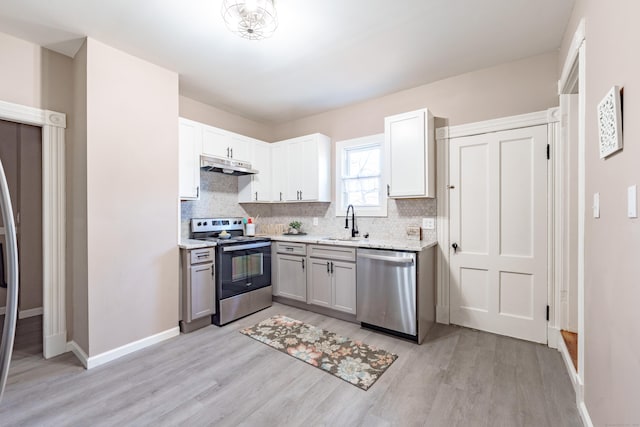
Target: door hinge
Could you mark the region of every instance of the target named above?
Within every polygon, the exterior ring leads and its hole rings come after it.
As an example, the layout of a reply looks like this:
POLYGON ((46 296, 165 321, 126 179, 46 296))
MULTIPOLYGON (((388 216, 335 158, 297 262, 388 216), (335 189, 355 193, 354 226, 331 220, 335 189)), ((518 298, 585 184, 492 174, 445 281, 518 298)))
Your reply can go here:
POLYGON ((550 144, 547 144, 546 151, 547 159, 550 159, 550 144))
POLYGON ((546 320, 549 321, 550 319, 550 307, 548 304, 546 307, 546 320))

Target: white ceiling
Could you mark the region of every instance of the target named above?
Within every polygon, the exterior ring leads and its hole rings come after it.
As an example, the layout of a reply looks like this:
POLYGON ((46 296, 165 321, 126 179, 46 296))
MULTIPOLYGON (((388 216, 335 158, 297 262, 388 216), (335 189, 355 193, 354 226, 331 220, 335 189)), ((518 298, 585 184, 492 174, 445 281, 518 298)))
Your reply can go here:
POLYGON ((258 121, 276 123, 306 116, 489 66, 556 50, 559 46, 575 0, 277 0, 279 26, 273 38, 260 41, 245 40, 227 31, 220 14, 221 0, 7 0, 2 0, 0 11, 0 30, 71 56, 75 54, 85 35, 179 73, 181 94, 258 121))

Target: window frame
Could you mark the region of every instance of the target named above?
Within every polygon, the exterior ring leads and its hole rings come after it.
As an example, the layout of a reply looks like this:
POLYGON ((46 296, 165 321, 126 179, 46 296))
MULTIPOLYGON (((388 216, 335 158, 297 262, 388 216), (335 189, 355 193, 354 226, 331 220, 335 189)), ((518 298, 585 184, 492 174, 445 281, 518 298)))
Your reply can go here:
POLYGON ((342 188, 343 184, 343 169, 345 150, 360 147, 378 145, 380 149, 380 186, 379 191, 380 201, 380 205, 373 207, 359 206, 355 207, 356 215, 360 217, 387 217, 387 211, 388 199, 386 191, 387 175, 387 163, 385 145, 385 134, 379 134, 346 140, 336 142, 335 165, 335 217, 344 217, 346 213, 346 207, 344 204, 342 188))

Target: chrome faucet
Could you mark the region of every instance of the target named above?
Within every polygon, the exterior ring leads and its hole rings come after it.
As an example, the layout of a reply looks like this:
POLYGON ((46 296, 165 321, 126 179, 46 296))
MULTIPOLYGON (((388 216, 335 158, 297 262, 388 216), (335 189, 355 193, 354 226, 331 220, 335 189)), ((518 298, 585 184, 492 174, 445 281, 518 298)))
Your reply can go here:
POLYGON ((346 216, 345 221, 345 229, 349 229, 349 211, 350 209, 352 213, 352 217, 351 221, 352 223, 351 232, 351 237, 354 238, 359 234, 356 223, 355 218, 355 211, 353 205, 349 204, 347 208, 346 216))

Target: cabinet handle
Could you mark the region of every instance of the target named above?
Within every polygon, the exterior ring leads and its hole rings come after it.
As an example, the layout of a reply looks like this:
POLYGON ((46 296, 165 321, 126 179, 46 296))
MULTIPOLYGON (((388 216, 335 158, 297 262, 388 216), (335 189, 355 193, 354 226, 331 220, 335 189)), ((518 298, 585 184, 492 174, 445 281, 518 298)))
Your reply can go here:
POLYGON ((391 195, 390 194, 390 186, 391 185, 387 184, 387 196, 391 195))
POLYGON ((327 273, 330 274, 330 265, 328 261, 327 264, 327 273))
POLYGON ((304 258, 301 260, 302 264, 302 270, 306 269, 305 268, 305 260, 304 258))
POLYGON ((300 192, 300 200, 304 199, 303 198, 302 193, 302 189, 300 192))
POLYGON ((286 247, 285 249, 288 251, 292 251, 295 249, 292 247, 286 247))
POLYGON ((334 272, 334 265, 332 261, 331 263, 331 274, 335 273, 334 272))
POLYGON ((227 147, 227 157, 230 157, 230 149, 231 148, 227 147))
POLYGON ((196 191, 196 198, 199 198, 200 196, 199 192, 200 192, 199 186, 197 186, 196 191))
POLYGON ((231 153, 231 158, 233 158, 233 148, 230 149, 231 153))
POLYGON ((279 196, 280 201, 282 201, 282 191, 281 193, 280 191, 279 196))
POLYGON ((255 199, 257 202, 258 198, 258 192, 255 192, 255 199))

